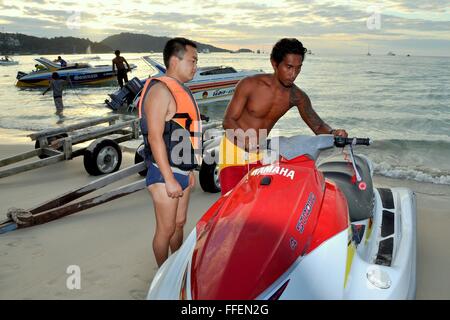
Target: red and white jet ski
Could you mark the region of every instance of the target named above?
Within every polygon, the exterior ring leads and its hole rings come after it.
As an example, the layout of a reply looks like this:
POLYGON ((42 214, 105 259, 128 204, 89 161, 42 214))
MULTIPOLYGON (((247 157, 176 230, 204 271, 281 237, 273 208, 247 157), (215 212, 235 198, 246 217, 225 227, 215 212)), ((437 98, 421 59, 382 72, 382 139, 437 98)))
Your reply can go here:
POLYGON ((279 153, 278 160, 254 169, 232 190, 218 200, 202 217, 179 250, 175 253, 161 266, 153 280, 148 295, 148 299, 259 299, 264 300, 291 299, 414 299, 416 290, 416 208, 415 195, 411 190, 403 188, 375 188, 372 184, 373 165, 365 156, 353 155, 352 144, 370 145, 370 139, 335 138, 329 134, 312 137, 301 136, 272 138, 271 149, 279 153), (351 162, 333 157, 325 160, 317 167, 315 162, 321 150, 350 145, 351 162))

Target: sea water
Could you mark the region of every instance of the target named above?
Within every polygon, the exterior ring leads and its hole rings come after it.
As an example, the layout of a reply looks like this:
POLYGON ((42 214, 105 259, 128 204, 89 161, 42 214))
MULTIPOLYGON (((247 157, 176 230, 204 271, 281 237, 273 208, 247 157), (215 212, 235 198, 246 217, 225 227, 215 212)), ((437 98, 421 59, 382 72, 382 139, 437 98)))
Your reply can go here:
MULTIPOLYGON (((310 98, 314 109, 324 121, 334 128, 345 128, 350 136, 369 137, 375 142, 369 147, 357 147, 357 152, 368 155, 375 164, 375 172, 384 176, 450 185, 450 57, 362 56, 325 56, 319 55, 307 55, 296 83, 310 98)), ((34 68, 36 56, 15 56, 21 64, 14 66, 0 66, 0 128, 21 130, 29 132, 71 124, 81 121, 113 114, 103 101, 118 88, 114 81, 108 86, 67 88, 64 93, 65 119, 56 116, 51 91, 42 97, 43 89, 22 89, 15 87, 17 71, 29 72, 34 68)), ((272 72, 268 54, 246 54, 213 53, 199 55, 199 66, 228 65, 238 69, 255 69, 272 72)), ((297 108, 292 108, 275 126, 272 135, 313 134, 300 118, 297 108)), ((135 53, 123 53, 125 58, 139 67, 127 76, 144 79, 154 72, 140 57, 145 54, 135 53)), ((201 111, 213 120, 221 121, 228 102, 223 102, 201 107, 201 111)), ((93 65, 111 65, 113 54, 100 54, 100 60, 87 61, 93 65)), ((63 55, 64 60, 78 61, 87 55, 63 55)), ((162 62, 162 53, 153 53, 151 57, 162 62)), ((53 60, 57 56, 45 56, 53 60)))

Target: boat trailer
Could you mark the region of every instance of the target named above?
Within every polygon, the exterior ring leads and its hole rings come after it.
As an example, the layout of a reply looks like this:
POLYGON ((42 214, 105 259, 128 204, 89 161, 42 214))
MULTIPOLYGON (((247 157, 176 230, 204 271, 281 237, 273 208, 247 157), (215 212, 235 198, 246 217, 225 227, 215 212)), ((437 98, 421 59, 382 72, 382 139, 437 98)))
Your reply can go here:
POLYGON ((122 156, 122 152, 118 144, 139 137, 139 119, 135 119, 117 122, 119 116, 116 115, 104 118, 98 118, 69 126, 53 129, 44 130, 28 135, 35 144, 35 150, 22 153, 8 158, 0 159, 0 178, 46 166, 59 162, 72 159, 78 156, 84 155, 84 166, 87 172, 93 176, 115 172, 120 168, 122 156), (90 140, 94 140, 89 146, 80 148, 74 150, 73 146, 90 140), (34 161, 23 164, 18 163, 22 161, 36 157, 40 158, 34 161), (11 167, 14 163, 19 165, 11 167), (107 122, 108 126, 104 126, 107 122))
MULTIPOLYGON (((93 207, 136 192, 145 188, 145 177, 139 180, 117 188, 97 196, 74 203, 75 200, 108 185, 135 174, 145 176, 147 169, 142 157, 143 143, 135 151, 134 165, 115 172, 110 173, 98 179, 76 189, 65 193, 27 210, 16 208, 9 208, 6 219, 0 221, 0 234, 19 229, 41 224, 93 207)), ((62 160, 71 159, 76 156, 84 153, 80 151, 72 152, 70 141, 76 142, 92 140, 93 135, 82 134, 58 138, 52 142, 50 138, 86 126, 86 123, 64 128, 67 130, 57 129, 30 135, 31 139, 36 140, 40 145, 36 150, 2 160, 1 164, 25 159, 29 157, 44 155, 49 157, 18 168, 0 171, 2 177, 48 165, 62 160), (63 147, 63 151, 55 151, 53 148, 63 147), (48 147, 49 142, 52 148, 48 147)), ((205 192, 220 192, 216 167, 216 163, 211 164, 204 162, 200 168, 200 184, 205 192)), ((203 124, 203 156, 211 157, 211 150, 216 150, 223 131, 216 129, 220 125, 216 123, 203 124)), ((126 125, 131 126, 133 130, 129 132, 123 129, 124 123, 109 126, 101 130, 102 135, 121 132, 117 138, 105 140, 117 143, 128 140, 139 135, 138 121, 126 121, 126 125)), ((89 121, 90 125, 117 120, 114 116, 103 120, 89 121)), ((94 146, 100 145, 104 139, 98 139, 94 146)), ((80 149, 86 152, 91 152, 88 147, 80 149)), ((100 131, 95 131, 97 136, 100 131)), ((86 154, 85 156, 85 168, 86 166, 86 154)), ((108 143, 109 148, 112 145, 108 143)))

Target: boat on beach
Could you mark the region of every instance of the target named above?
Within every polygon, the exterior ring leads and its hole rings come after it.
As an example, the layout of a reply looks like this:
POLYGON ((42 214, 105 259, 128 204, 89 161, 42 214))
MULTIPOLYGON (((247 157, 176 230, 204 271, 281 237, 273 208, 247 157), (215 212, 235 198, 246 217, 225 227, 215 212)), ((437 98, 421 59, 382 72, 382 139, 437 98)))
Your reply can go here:
MULTIPOLYGON (((116 79, 116 75, 113 71, 111 65, 101 65, 93 66, 87 63, 75 63, 69 64, 65 67, 61 67, 59 63, 54 62, 42 57, 34 59, 40 67, 40 69, 27 73, 19 71, 16 77, 17 81, 15 86, 20 87, 43 87, 48 86, 53 72, 58 72, 61 79, 67 80, 74 85, 102 85, 107 84, 116 79)), ((135 69, 136 65, 130 64, 131 69, 135 69)))
MULTIPOLYGON (((187 86, 191 91, 198 104, 221 101, 229 99, 234 92, 236 84, 245 77, 254 75, 263 72, 260 70, 237 70, 230 66, 208 66, 204 67, 198 67, 196 72, 192 80, 186 83, 187 86)), ((156 70, 158 70, 158 74, 154 75, 154 77, 165 75, 166 69, 162 64, 146 55, 143 60, 156 70)))
MULTIPOLYGON (((236 86, 239 81, 245 77, 262 73, 262 70, 237 70, 230 66, 210 66, 206 67, 199 67, 196 72, 193 79, 185 84, 191 91, 198 104, 204 104, 226 100, 230 99, 234 92, 236 86)), ((133 111, 137 104, 140 93, 146 80, 141 80, 137 79, 140 83, 136 82, 136 78, 134 78, 132 84, 133 88, 129 88, 125 86, 114 93, 109 95, 112 100, 105 100, 108 107, 114 110, 119 109, 125 102, 134 101, 131 103, 127 103, 129 108, 133 111), (135 94, 136 83, 140 90, 137 95, 135 94)), ((151 77, 158 77, 164 75, 166 71, 165 66, 148 56, 145 56, 141 58, 156 71, 151 77)))

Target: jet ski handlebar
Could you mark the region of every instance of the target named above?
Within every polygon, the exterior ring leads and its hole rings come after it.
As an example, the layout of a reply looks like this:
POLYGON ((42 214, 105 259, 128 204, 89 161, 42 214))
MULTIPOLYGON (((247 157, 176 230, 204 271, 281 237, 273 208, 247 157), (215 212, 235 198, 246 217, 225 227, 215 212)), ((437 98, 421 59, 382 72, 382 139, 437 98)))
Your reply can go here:
POLYGON ((357 137, 352 138, 348 138, 337 136, 334 138, 335 142, 334 143, 336 147, 344 147, 348 145, 364 145, 368 146, 372 144, 372 140, 369 138, 355 138, 357 137))
POLYGON ((339 147, 343 148, 348 145, 352 151, 354 145, 371 145, 371 139, 367 138, 346 138, 338 136, 335 137, 330 134, 328 135, 323 135, 311 136, 299 135, 288 137, 275 137, 270 140, 267 147, 271 150, 276 152, 284 158, 288 160, 292 159, 301 155, 307 155, 312 159, 316 160, 322 150, 329 149, 335 147, 339 147))

